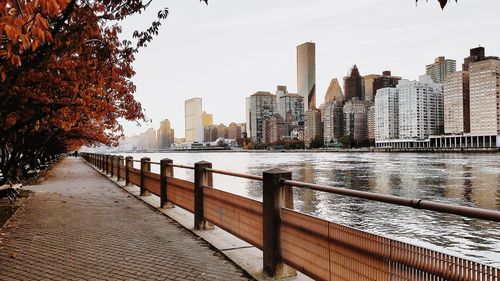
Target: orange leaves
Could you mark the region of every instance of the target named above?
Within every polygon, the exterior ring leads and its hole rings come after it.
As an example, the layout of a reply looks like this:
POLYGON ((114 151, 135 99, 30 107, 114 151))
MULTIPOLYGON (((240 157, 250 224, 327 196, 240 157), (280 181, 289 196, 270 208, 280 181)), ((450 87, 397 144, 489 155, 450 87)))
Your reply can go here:
POLYGON ((11 64, 15 66, 20 66, 21 64, 21 59, 19 55, 12 55, 11 58, 11 64))

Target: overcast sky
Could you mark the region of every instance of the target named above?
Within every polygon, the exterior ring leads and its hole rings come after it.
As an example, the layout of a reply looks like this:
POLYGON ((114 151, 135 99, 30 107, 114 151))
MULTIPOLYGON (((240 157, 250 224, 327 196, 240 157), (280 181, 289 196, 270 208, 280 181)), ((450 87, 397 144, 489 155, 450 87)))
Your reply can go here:
POLYGON ((322 102, 330 80, 336 77, 340 82, 353 64, 357 64, 362 75, 391 70, 393 74, 409 79, 416 79, 425 72, 425 65, 432 63, 435 57, 443 55, 456 60, 458 69, 471 48, 480 45, 486 48, 486 54, 500 56, 500 0, 459 0, 458 5, 451 1, 442 12, 436 0, 420 1, 417 7, 414 0, 364 0, 360 1, 344 0, 210 0, 208 6, 196 0, 155 0, 147 13, 128 20, 124 24, 124 37, 136 29, 144 29, 149 25, 159 9, 166 6, 170 13, 159 34, 150 45, 138 54, 134 66, 137 73, 133 80, 137 87, 136 98, 140 101, 152 123, 137 127, 135 123, 124 123, 125 134, 129 136, 143 132, 150 126, 157 129, 161 120, 167 118, 171 121, 177 137, 184 137, 184 100, 194 97, 203 97, 203 109, 214 115, 214 123, 244 122, 245 98, 259 90, 275 92, 276 85, 286 85, 290 92, 296 92, 296 46, 307 41, 316 42, 316 76, 318 105, 322 102))

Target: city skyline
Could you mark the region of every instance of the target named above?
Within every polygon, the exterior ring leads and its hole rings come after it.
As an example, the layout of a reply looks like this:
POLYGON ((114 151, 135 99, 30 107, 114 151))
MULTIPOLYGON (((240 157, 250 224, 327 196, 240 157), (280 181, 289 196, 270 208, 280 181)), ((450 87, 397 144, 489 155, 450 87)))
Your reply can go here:
MULTIPOLYGON (((352 65, 357 64, 361 75, 379 74, 386 70, 407 79, 415 79, 425 73, 425 66, 435 58, 441 55, 459 61, 466 56, 469 49, 481 45, 487 47, 490 53, 500 53, 500 43, 495 41, 495 25, 500 22, 494 15, 500 4, 492 1, 480 1, 473 8, 482 12, 468 15, 471 4, 465 2, 450 6, 443 12, 435 7, 434 3, 420 3, 416 8, 413 1, 390 1, 385 5, 380 5, 380 0, 361 4, 331 4, 324 0, 313 6, 299 0, 283 7, 274 3, 267 5, 258 1, 240 8, 236 7, 240 3, 214 2, 207 7, 186 1, 169 3, 171 14, 157 39, 139 54, 135 68, 136 72, 137 96, 156 129, 163 118, 169 118, 176 132, 184 132, 184 114, 179 111, 184 100, 198 96, 204 99, 204 109, 214 115, 214 124, 245 121, 244 98, 257 91, 269 91, 280 85, 286 85, 290 92, 296 93, 296 46, 309 41, 316 43, 316 61, 317 105, 321 103, 332 78, 342 79, 352 65), (190 48, 181 52, 175 41, 182 37, 187 47, 192 43, 209 42, 205 53, 189 53, 190 48), (364 13, 372 9, 378 17, 394 12, 393 22, 383 23, 377 21, 367 29, 367 22, 375 17, 364 13), (232 19, 218 20, 217 14, 236 10, 238 24, 230 24, 232 19), (389 31, 398 38, 397 42, 388 43, 376 36, 389 31), (287 17, 301 15, 303 10, 308 13, 287 26, 279 20, 287 17), (155 74, 148 71, 153 62, 165 62, 162 70, 155 74), (364 17, 357 23, 347 26, 347 18, 358 14, 364 17), (255 30, 245 38, 238 34, 251 27, 255 30), (365 30, 365 36, 355 37, 350 33, 365 30), (274 19, 269 12, 279 10, 278 16, 274 19), (451 21, 453 17, 464 17, 461 22, 451 21), (439 26, 438 30, 428 30, 432 26, 439 26), (424 40, 427 44, 410 44, 424 40), (298 28, 291 33, 282 31, 298 28), (246 46, 249 40, 256 41, 246 46), (188 31, 194 33, 186 37, 188 31), (331 28, 330 34, 324 31, 331 28), (200 82, 189 83, 194 79, 200 82), (336 9, 324 9, 330 6, 336 9), (482 32, 472 32, 478 29, 482 32)), ((137 127, 133 124, 125 124, 125 134, 129 136, 145 131, 149 126, 137 127)))

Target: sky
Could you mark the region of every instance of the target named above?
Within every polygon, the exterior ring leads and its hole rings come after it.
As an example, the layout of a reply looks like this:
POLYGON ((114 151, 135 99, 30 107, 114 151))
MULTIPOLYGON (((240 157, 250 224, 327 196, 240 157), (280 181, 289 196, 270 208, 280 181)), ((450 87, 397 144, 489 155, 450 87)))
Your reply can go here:
POLYGON ((214 115, 214 123, 245 122, 245 98, 258 91, 275 91, 277 85, 286 85, 289 92, 296 92, 296 45, 311 41, 316 43, 316 91, 318 105, 322 102, 331 78, 342 79, 354 64, 358 65, 361 75, 380 74, 385 70, 391 70, 393 75, 415 80, 420 75, 425 74, 425 66, 434 62, 435 57, 442 56, 456 60, 459 71, 464 57, 468 56, 469 49, 480 45, 486 48, 486 55, 500 56, 500 0, 459 0, 457 5, 453 0, 442 12, 436 0, 420 1, 417 6, 414 0, 365 0, 361 1, 339 0, 209 0, 209 6, 196 0, 155 0, 145 13, 126 20, 123 24, 123 37, 128 39, 134 30, 143 30, 149 26, 160 9, 169 7, 169 15, 156 38, 136 56, 134 82, 137 86, 136 99, 141 102, 147 116, 151 121, 138 127, 136 122, 123 122, 125 135, 130 136, 146 131, 150 127, 157 129, 161 120, 169 119, 177 137, 184 137, 184 100, 196 97, 202 97, 204 110, 214 115))

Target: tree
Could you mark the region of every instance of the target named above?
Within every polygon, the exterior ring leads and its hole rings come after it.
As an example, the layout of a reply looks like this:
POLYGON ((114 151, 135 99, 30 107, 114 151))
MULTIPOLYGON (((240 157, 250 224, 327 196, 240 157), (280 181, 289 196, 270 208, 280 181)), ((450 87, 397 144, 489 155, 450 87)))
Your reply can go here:
POLYGON ((91 144, 96 143, 115 144, 122 131, 118 119, 135 120, 144 118, 141 106, 134 98, 135 86, 130 79, 135 73, 132 67, 135 54, 158 34, 161 23, 168 15, 168 8, 158 12, 158 17, 147 30, 133 32, 134 43, 129 40, 121 41, 118 36, 121 32, 121 21, 131 15, 143 12, 150 4, 141 0, 39 0, 35 1, 21 0, 5 0, 0 3, 0 170, 6 175, 16 172, 21 166, 49 153, 57 153, 84 143, 91 144))
POLYGON ((322 137, 321 136, 317 136, 312 140, 311 141, 311 142, 309 146, 311 148, 319 148, 324 146, 324 142, 322 137))

